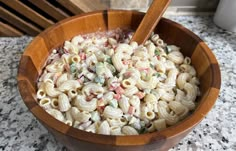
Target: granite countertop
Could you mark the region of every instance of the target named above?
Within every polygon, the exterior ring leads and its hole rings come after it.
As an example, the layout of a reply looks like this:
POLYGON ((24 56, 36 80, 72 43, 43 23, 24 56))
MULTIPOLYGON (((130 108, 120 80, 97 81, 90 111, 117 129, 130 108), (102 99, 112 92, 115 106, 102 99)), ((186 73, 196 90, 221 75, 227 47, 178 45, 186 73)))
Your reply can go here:
MULTIPOLYGON (((174 151, 180 150, 183 151, 220 151, 224 150, 231 151, 236 151, 236 70, 236 33, 231 33, 217 27, 212 21, 212 16, 170 16, 169 18, 182 24, 201 37, 213 51, 220 65, 222 77, 222 84, 219 97, 214 107, 198 126, 176 146, 169 150, 174 151)), ((23 37, 13 38, 0 38, 0 62, 1 66, 0 71, 0 140, 0 151, 56 151, 65 150, 67 149, 58 143, 27 109, 22 100, 18 91, 16 78, 19 61, 24 49, 32 39, 32 37, 24 36, 23 37)))

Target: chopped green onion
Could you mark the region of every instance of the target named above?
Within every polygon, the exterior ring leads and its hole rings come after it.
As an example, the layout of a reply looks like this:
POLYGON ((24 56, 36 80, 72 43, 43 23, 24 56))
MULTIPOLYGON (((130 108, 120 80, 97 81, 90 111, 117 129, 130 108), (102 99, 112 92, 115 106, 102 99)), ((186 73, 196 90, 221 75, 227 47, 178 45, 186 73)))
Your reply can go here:
POLYGON ((138 134, 143 134, 147 132, 147 128, 146 127, 142 127, 138 132, 140 133, 138 134))
POLYGON ((143 71, 139 72, 141 73, 141 79, 146 79, 147 74, 143 71))
POLYGON ((97 83, 104 84, 105 80, 106 79, 102 76, 99 76, 95 77, 94 81, 97 83))
POLYGON ((162 75, 158 72, 154 74, 155 76, 160 77, 162 75))
POLYGON ((177 88, 175 87, 174 86, 173 91, 176 95, 177 93, 177 88))
POLYGON ((72 73, 76 73, 78 71, 76 65, 77 64, 72 63, 70 66, 70 72, 72 73))
POLYGON ((88 79, 88 78, 84 77, 84 83, 91 81, 88 79))
POLYGON ((114 74, 116 71, 115 67, 111 64, 105 62, 104 64, 106 68, 107 68, 114 74))
POLYGON ((58 53, 61 55, 65 54, 64 53, 64 51, 63 47, 59 47, 58 49, 58 53))
POLYGON ((149 73, 147 73, 143 71, 139 73, 141 73, 141 79, 146 80, 144 81, 149 81, 151 79, 152 75, 149 73))
POLYGON ((153 69, 156 67, 154 65, 150 63, 150 67, 153 69))
POLYGON ((172 47, 166 46, 164 49, 166 53, 167 54, 168 54, 172 51, 171 48, 172 47))
POLYGON ((149 81, 151 79, 152 75, 149 73, 148 73, 145 78, 144 80, 149 81))
POLYGON ((140 121, 140 123, 141 127, 145 127, 145 122, 144 121, 140 121))
POLYGON ((107 63, 112 64, 112 60, 111 57, 108 57, 106 60, 107 63))
POLYGON ((139 131, 137 131, 141 134, 146 133, 147 132, 147 128, 145 126, 145 122, 144 121, 140 121, 140 125, 141 127, 139 131))
POLYGON ((155 51, 155 55, 159 56, 160 55, 160 51, 156 49, 155 51))

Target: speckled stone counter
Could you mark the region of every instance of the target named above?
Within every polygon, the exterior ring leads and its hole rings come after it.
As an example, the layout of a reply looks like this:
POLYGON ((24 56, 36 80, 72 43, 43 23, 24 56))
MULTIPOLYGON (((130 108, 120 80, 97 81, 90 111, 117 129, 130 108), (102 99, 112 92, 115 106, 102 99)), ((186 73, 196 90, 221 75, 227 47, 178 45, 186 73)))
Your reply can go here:
MULTIPOLYGON (((198 126, 176 146, 169 150, 174 151, 180 150, 183 151, 220 151, 224 150, 231 151, 236 151, 236 68, 236 33, 230 33, 215 26, 212 21, 212 16, 201 17, 199 16, 171 16, 169 18, 182 24, 201 37, 208 45, 212 49, 218 60, 220 65, 222 77, 222 83, 220 95, 214 107, 198 126)), ((24 49, 32 39, 31 37, 24 36, 17 38, 0 38, 0 108, 0 151, 56 151, 65 150, 67 149, 58 143, 27 109, 22 100, 17 89, 17 83, 16 78, 19 61, 24 49)))

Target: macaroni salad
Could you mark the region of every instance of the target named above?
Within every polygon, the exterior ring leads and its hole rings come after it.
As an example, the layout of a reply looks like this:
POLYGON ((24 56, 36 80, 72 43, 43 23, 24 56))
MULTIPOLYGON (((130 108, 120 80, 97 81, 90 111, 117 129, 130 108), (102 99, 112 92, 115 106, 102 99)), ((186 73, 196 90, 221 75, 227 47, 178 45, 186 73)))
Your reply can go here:
POLYGON ((107 135, 136 135, 149 132, 159 131, 175 124, 187 116, 191 110, 194 110, 196 105, 195 101, 197 96, 200 95, 199 84, 195 69, 191 65, 191 59, 185 56, 180 52, 180 48, 174 45, 167 45, 158 35, 153 33, 148 41, 143 45, 139 45, 135 42, 131 42, 133 32, 126 30, 117 29, 112 31, 91 33, 86 35, 79 35, 74 37, 69 41, 65 41, 63 46, 52 50, 52 52, 49 56, 41 75, 38 80, 38 84, 37 97, 39 105, 51 115, 58 120, 76 128, 89 132, 107 135))

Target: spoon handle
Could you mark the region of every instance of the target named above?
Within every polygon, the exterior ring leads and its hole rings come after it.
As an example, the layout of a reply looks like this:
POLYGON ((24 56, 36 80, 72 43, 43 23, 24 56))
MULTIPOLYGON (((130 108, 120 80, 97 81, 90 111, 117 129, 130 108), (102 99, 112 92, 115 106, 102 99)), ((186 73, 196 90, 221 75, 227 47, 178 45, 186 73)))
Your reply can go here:
POLYGON ((147 12, 142 20, 133 36, 132 41, 136 41, 138 44, 142 44, 148 39, 151 34, 153 30, 154 29, 161 18, 163 14, 168 6, 171 0, 153 0, 152 4, 151 5, 147 11, 147 12))

